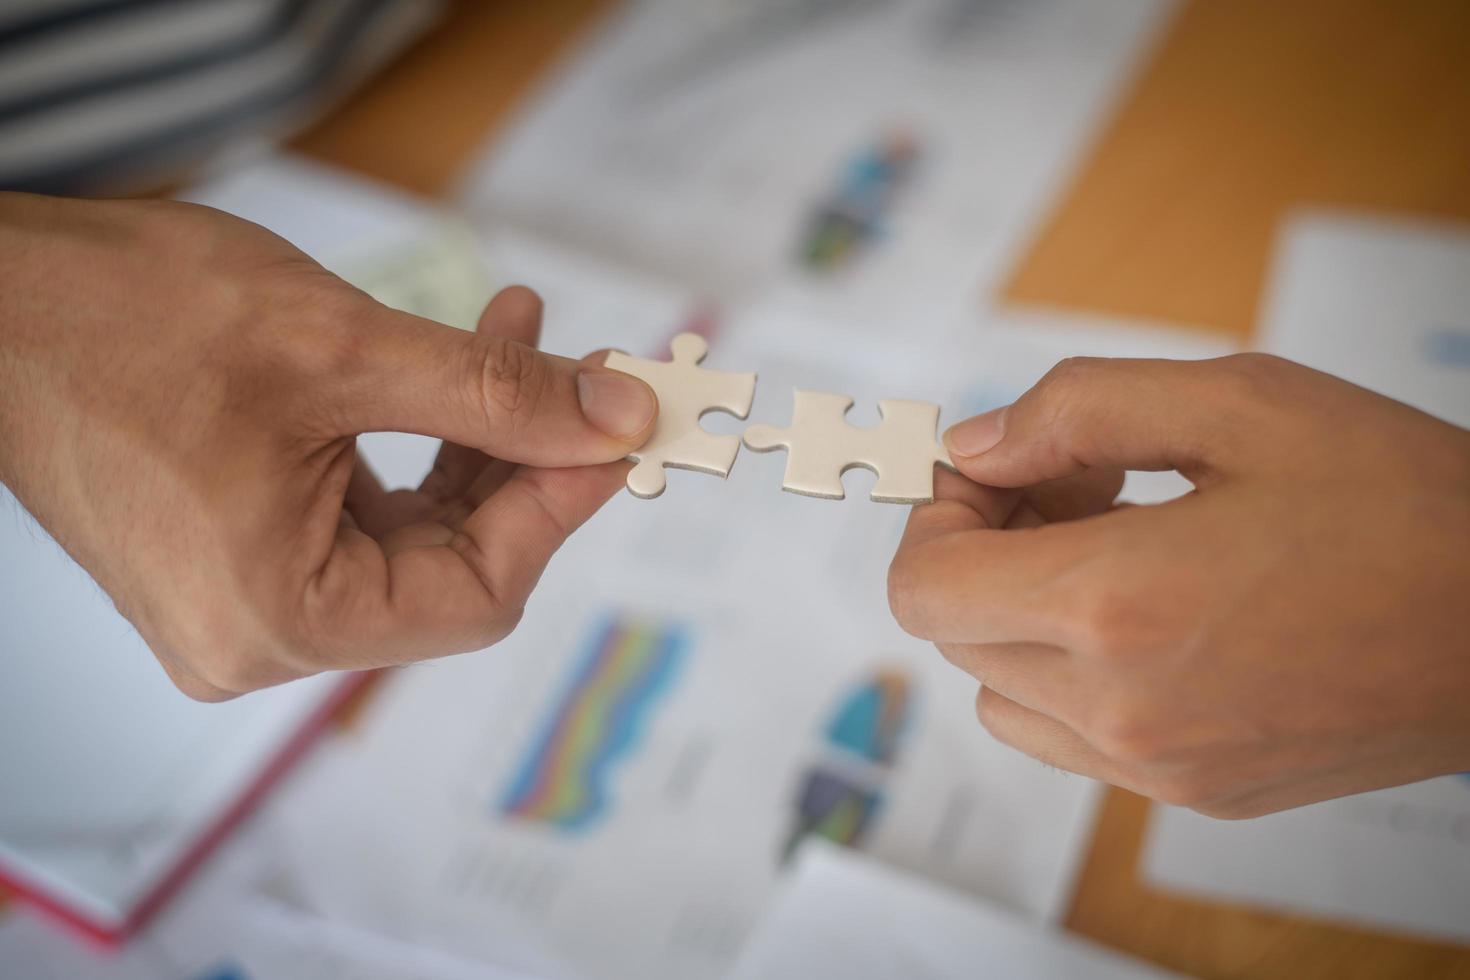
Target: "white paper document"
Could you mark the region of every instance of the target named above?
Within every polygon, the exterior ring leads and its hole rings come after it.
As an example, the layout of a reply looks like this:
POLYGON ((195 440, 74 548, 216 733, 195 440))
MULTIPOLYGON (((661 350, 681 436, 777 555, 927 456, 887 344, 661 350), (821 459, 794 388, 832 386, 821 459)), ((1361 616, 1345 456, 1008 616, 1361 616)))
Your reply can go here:
POLYGON ((76 936, 31 910, 17 909, 0 918, 0 975, 17 980, 365 980, 534 980, 528 975, 406 944, 304 913, 269 896, 267 888, 277 852, 260 820, 227 843, 219 858, 193 880, 177 902, 121 948, 105 949, 78 942, 76 936))
MULTIPOLYGON (((1220 822, 1175 808, 1156 807, 1144 859, 1146 875, 1161 887, 1453 941, 1470 942, 1470 776, 1450 776, 1419 784, 1341 799, 1244 822, 1220 822)), ((1259 345, 1263 348, 1354 381, 1463 426, 1470 425, 1470 229, 1346 213, 1307 212, 1288 223, 1281 237, 1259 345)))
POLYGON ((1441 940, 1470 942, 1470 776, 1452 776, 1413 785, 1340 799, 1246 821, 1219 821, 1177 808, 1155 807, 1144 857, 1146 876, 1161 887, 1312 916, 1332 918, 1441 940))
POLYGON ((428 201, 367 178, 289 154, 277 154, 189 189, 182 199, 213 207, 256 223, 282 237, 327 268, 390 307, 472 331, 491 291, 483 257, 471 229, 428 201))
MULTIPOLYGON (((718 977, 730 966, 796 845, 814 836, 860 848, 874 857, 1043 918, 1059 913, 1090 820, 1096 787, 1086 780, 1047 769, 993 741, 973 719, 974 684, 925 645, 904 637, 881 610, 850 609, 827 589, 805 589, 774 569, 785 556, 767 554, 767 577, 734 597, 725 595, 726 570, 673 576, 603 562, 578 581, 570 554, 544 582, 516 635, 491 651, 404 670, 368 719, 362 745, 308 790, 315 799, 295 812, 295 846, 308 870, 296 884, 307 904, 336 919, 405 939, 558 977, 718 977)), ((762 534, 755 547, 775 549, 781 542, 762 534)))
POLYGON ((1028 922, 992 905, 906 875, 849 851, 814 842, 804 845, 790 874, 730 976, 730 980, 1049 980, 1084 977, 1093 980, 1161 980, 1174 975, 1055 929, 1028 922))
POLYGON ((973 302, 1004 273, 1040 221, 1172 5, 1162 0, 1029 0, 1023 3, 972 3, 949 0, 771 0, 734 4, 717 0, 647 0, 627 6, 490 150, 465 183, 468 203, 488 224, 508 223, 680 281, 726 302, 776 294, 787 303, 877 330, 973 302))
POLYGON ((107 596, 4 488, 0 486, 0 736, 0 870, 31 892, 58 902, 95 931, 123 933, 175 872, 338 694, 344 675, 323 675, 221 705, 191 702, 175 688, 137 632, 107 596))
POLYGON ((1461 426, 1470 426, 1470 226, 1347 212, 1307 211, 1287 222, 1280 236, 1258 342, 1261 348, 1381 392, 1461 426))

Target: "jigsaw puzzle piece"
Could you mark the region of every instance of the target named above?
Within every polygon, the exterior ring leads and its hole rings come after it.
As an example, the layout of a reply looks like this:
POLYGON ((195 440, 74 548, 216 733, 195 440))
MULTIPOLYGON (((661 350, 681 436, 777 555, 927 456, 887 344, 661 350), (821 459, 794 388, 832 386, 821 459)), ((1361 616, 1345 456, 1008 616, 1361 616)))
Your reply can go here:
POLYGON ((880 400, 881 424, 873 428, 858 428, 844 418, 854 401, 846 396, 797 390, 791 426, 786 429, 756 424, 745 431, 745 446, 760 453, 784 448, 788 454, 783 490, 829 499, 845 499, 841 476, 854 467, 867 468, 878 476, 869 498, 877 502, 921 503, 933 500, 933 468, 936 463, 953 468, 947 453, 937 439, 938 405, 908 400, 880 400))
POLYGON ((851 428, 844 420, 854 400, 846 396, 797 390, 795 394, 791 427, 783 429, 761 423, 747 428, 743 441, 747 448, 760 452, 786 450, 788 454, 783 489, 801 494, 829 499, 844 499, 845 494, 841 478, 842 472, 860 463, 853 458, 851 441, 844 431, 851 428))
POLYGON ((663 494, 667 483, 665 467, 687 469, 727 477, 740 448, 739 436, 710 434, 700 426, 700 417, 712 411, 723 411, 742 419, 748 416, 754 397, 756 374, 715 371, 698 367, 708 354, 708 343, 696 333, 681 333, 671 340, 672 361, 664 362, 635 358, 620 352, 611 352, 605 366, 636 376, 648 383, 658 397, 659 411, 652 434, 644 446, 628 457, 637 463, 628 475, 627 486, 634 495, 647 500, 663 494))
POLYGON ((878 477, 871 492, 871 499, 882 502, 919 503, 932 502, 934 495, 934 468, 936 464, 955 469, 948 454, 938 439, 939 405, 919 401, 890 399, 877 402, 883 423, 873 431, 873 442, 869 448, 878 477))

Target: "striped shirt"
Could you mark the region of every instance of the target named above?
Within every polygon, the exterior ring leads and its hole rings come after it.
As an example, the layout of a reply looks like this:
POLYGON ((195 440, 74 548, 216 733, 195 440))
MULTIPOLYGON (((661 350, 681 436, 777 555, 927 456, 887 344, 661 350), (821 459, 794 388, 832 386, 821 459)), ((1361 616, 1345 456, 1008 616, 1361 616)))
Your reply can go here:
POLYGON ((98 193, 158 184, 193 172, 219 156, 278 139, 301 127, 393 56, 432 21, 440 5, 429 0, 0 0, 0 188, 55 193, 98 193))

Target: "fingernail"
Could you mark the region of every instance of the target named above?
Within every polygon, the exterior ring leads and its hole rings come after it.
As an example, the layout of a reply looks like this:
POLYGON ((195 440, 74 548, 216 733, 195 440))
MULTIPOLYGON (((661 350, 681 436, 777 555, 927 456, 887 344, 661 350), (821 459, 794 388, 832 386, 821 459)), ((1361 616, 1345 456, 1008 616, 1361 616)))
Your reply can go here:
POLYGON ((984 413, 956 424, 945 433, 945 444, 953 455, 972 457, 984 454, 1001 441, 1005 430, 1005 417, 1008 405, 984 413))
POLYGON ((605 433, 618 438, 630 437, 643 430, 653 419, 657 411, 657 401, 648 386, 634 377, 615 371, 604 369, 582 370, 578 376, 578 392, 581 409, 585 418, 594 426, 605 433))

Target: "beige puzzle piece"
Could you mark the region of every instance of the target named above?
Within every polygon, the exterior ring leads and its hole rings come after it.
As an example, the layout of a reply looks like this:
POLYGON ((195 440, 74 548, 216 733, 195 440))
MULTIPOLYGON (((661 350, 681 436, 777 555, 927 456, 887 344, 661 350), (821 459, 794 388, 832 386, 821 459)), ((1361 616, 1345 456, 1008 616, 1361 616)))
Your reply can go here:
POLYGON ((651 436, 642 448, 628 457, 638 462, 628 475, 627 487, 635 496, 651 500, 664 492, 667 482, 664 467, 686 469, 727 477, 740 447, 740 436, 711 434, 700 427, 700 417, 712 411, 725 411, 743 420, 750 412, 757 378, 754 373, 721 372, 698 367, 708 354, 708 343, 696 333, 680 333, 671 340, 672 361, 665 362, 641 359, 616 351, 609 354, 605 366, 638 377, 652 387, 659 401, 659 413, 651 436))
POLYGON ((882 422, 874 428, 858 428, 844 419, 854 400, 846 396, 797 390, 791 427, 782 430, 768 425, 753 425, 745 431, 744 444, 753 451, 766 452, 784 448, 788 453, 783 490, 830 499, 845 498, 841 475, 855 467, 867 468, 878 477, 869 497, 876 502, 924 503, 933 501, 933 470, 935 463, 954 469, 948 454, 936 438, 939 414, 938 405, 910 400, 880 400, 878 404, 882 422))

